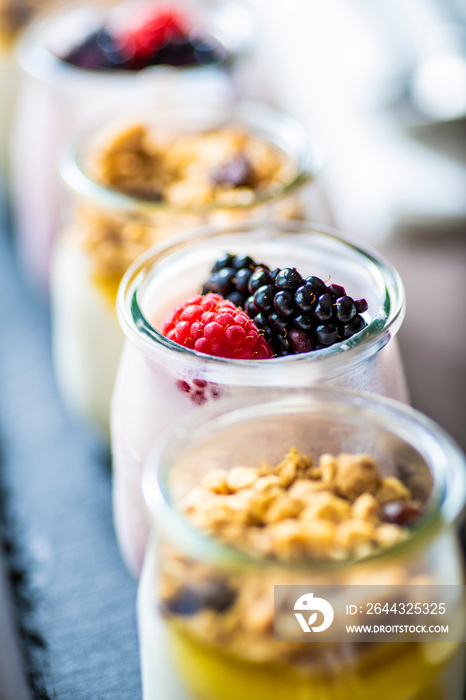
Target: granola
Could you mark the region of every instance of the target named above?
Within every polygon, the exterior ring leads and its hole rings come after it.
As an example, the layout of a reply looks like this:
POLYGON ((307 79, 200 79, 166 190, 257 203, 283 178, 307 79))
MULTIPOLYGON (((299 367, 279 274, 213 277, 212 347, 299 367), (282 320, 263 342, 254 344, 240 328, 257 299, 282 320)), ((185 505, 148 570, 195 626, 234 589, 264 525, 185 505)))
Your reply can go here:
POLYGON ((189 495, 184 505, 185 512, 194 525, 220 540, 250 553, 286 561, 300 560, 304 557, 340 559, 366 556, 381 547, 390 546, 407 538, 410 534, 408 525, 386 522, 384 507, 388 502, 401 502, 415 514, 420 514, 420 504, 412 499, 409 489, 395 476, 383 477, 375 460, 367 454, 322 455, 317 465, 293 448, 277 466, 264 463, 258 468, 239 466, 228 471, 214 470, 204 477, 201 487, 189 495))
MULTIPOLYGON (((80 206, 76 215, 77 244, 90 258, 94 283, 114 300, 119 281, 129 265, 145 250, 177 232, 206 223, 218 223, 260 216, 260 204, 267 208, 269 200, 281 194, 296 175, 296 169, 287 155, 273 145, 247 132, 244 128, 231 126, 200 132, 176 134, 135 123, 126 129, 97 140, 87 157, 86 168, 92 180, 108 189, 133 198, 134 205, 125 209, 125 202, 115 212, 87 203, 80 206)), ((302 211, 296 198, 281 198, 272 211, 276 217, 286 219, 302 217, 302 211)))
MULTIPOLYGON (((247 567, 246 573, 236 569, 227 570, 194 560, 165 541, 161 543, 160 562, 156 595, 163 612, 176 632, 211 646, 218 646, 236 656, 250 661, 301 664, 318 673, 323 671, 326 661, 335 652, 334 645, 326 643, 308 645, 299 641, 275 643, 274 638, 274 584, 310 584, 305 571, 288 566, 314 560, 363 559, 382 549, 391 547, 409 537, 410 527, 422 514, 422 506, 396 476, 384 477, 376 461, 367 454, 322 454, 317 464, 293 448, 277 466, 264 462, 257 467, 237 466, 229 470, 213 469, 205 475, 200 486, 190 491, 181 504, 182 509, 193 525, 218 540, 245 552, 253 558, 269 560, 269 567, 247 567), (400 525, 385 519, 387 503, 397 504, 397 514, 410 513, 410 521, 400 516, 400 525)), ((349 584, 366 583, 402 586, 417 581, 418 571, 407 571, 401 564, 393 565, 357 574, 350 569, 339 582, 349 584)), ((329 583, 325 573, 316 569, 313 574, 314 583, 329 583)))

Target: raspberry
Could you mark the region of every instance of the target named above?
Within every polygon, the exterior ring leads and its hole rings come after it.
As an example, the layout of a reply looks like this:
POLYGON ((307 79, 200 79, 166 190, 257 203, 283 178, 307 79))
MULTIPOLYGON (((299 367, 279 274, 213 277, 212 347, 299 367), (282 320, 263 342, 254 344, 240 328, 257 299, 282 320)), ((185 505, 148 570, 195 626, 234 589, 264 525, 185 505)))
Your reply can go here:
POLYGON ((210 293, 204 296, 200 295, 189 297, 183 304, 176 307, 162 325, 162 332, 165 337, 183 346, 206 354, 233 359, 267 359, 272 357, 273 353, 265 338, 260 334, 257 327, 244 311, 234 305, 231 301, 223 299, 220 295, 210 293))
POLYGON ((129 28, 129 37, 134 42, 136 57, 148 57, 171 41, 183 38, 188 36, 187 24, 185 16, 168 6, 164 8, 151 9, 139 15, 134 26, 129 28))

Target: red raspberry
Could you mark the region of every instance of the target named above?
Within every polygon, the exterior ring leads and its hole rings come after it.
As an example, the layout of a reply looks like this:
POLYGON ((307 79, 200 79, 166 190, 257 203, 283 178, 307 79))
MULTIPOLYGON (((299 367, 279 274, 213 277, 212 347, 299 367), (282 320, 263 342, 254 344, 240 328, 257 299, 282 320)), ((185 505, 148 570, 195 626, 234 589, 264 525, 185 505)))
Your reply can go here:
POLYGON ((270 347, 255 325, 242 309, 217 294, 210 293, 204 296, 198 295, 189 298, 181 305, 176 307, 162 325, 162 333, 169 339, 183 346, 206 354, 233 359, 266 359, 271 358, 273 354, 270 347))
POLYGON ((129 27, 128 36, 134 46, 135 54, 136 58, 151 57, 158 50, 167 44, 170 40, 186 37, 188 36, 188 23, 186 17, 180 12, 175 10, 169 6, 165 7, 150 8, 138 14, 135 23, 129 27))

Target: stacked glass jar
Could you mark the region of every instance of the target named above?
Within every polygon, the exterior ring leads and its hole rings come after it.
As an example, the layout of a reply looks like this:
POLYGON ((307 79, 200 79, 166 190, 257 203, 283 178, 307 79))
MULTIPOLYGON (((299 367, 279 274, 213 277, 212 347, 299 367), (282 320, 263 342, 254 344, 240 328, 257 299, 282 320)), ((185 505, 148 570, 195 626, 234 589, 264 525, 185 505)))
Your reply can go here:
MULTIPOLYGON (((360 393, 315 389, 309 392, 269 393, 199 409, 167 434, 150 453, 144 477, 144 492, 153 522, 153 533, 140 583, 138 607, 144 700, 152 700, 162 693, 177 700, 302 700, 364 700, 376 697, 389 700, 461 700, 464 686, 464 625, 463 563, 455 531, 466 497, 465 461, 463 455, 438 426, 402 404, 360 393), (436 587, 442 587, 442 600, 450 599, 447 610, 433 618, 449 626, 449 641, 416 639, 402 634, 375 642, 362 633, 341 642, 323 641, 318 629, 306 640, 292 611, 286 630, 295 630, 291 642, 276 637, 279 615, 276 586, 285 587, 288 594, 303 589, 327 591, 327 598, 339 588, 359 597, 361 611, 371 603, 420 610, 436 587), (306 516, 272 514, 271 488, 301 507, 300 499, 308 503, 306 516), (406 527, 408 519, 383 523, 396 490, 406 512, 415 506, 421 514, 414 526, 406 527), (242 517, 267 499, 262 525, 242 517), (351 470, 342 470, 352 457, 351 470), (306 523, 311 508, 315 517, 306 523)), ((368 622, 418 624, 423 615, 366 616, 368 622)))
POLYGON ((114 509, 117 532, 125 559, 131 571, 138 573, 142 564, 149 526, 141 495, 140 484, 143 463, 153 442, 183 414, 206 402, 225 396, 255 396, 273 386, 291 391, 323 383, 375 392, 404 401, 409 399, 395 335, 404 317, 404 291, 397 272, 373 251, 330 230, 295 221, 282 223, 269 221, 199 229, 148 252, 129 269, 119 290, 118 315, 127 339, 119 370, 113 401, 112 430, 114 509), (246 254, 273 267, 298 267, 303 277, 311 275, 334 280, 353 296, 366 298, 368 304, 367 325, 351 338, 320 350, 264 360, 239 360, 214 357, 184 347, 163 336, 160 328, 171 309, 200 290, 214 262, 226 252, 246 254))
MULTIPOLYGON (((230 103, 239 94, 234 73, 244 56, 250 51, 253 33, 251 19, 245 7, 235 0, 208 2, 204 0, 179 0, 174 5, 146 0, 119 3, 112 0, 100 0, 92 5, 61 9, 37 20, 30 25, 18 44, 17 57, 22 72, 12 138, 11 157, 12 200, 20 256, 31 279, 43 290, 48 290, 50 253, 59 214, 61 197, 56 162, 63 147, 78 131, 101 115, 118 114, 130 104, 149 99, 151 111, 169 107, 185 108, 199 102, 215 110, 219 104, 230 103), (213 48, 198 60, 186 61, 177 54, 154 63, 146 45, 136 46, 131 32, 150 36, 143 23, 170 22, 166 15, 172 11, 179 14, 185 24, 180 30, 199 39, 213 48), (144 60, 139 60, 136 49, 142 52, 144 60)), ((182 39, 177 32, 175 43, 182 39)))

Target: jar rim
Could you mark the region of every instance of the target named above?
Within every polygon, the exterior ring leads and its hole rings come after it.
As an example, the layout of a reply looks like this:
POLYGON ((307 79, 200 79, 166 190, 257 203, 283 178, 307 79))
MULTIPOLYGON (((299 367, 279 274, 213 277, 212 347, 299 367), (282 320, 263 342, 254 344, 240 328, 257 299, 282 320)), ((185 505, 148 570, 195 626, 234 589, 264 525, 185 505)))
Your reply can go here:
POLYGON ((224 399, 200 408, 184 417, 153 445, 145 461, 142 482, 143 495, 151 518, 161 532, 168 533, 173 542, 202 560, 234 567, 258 567, 269 566, 318 572, 337 571, 353 566, 390 561, 404 555, 442 530, 456 525, 464 513, 466 497, 466 457, 454 440, 434 421, 406 404, 384 397, 354 390, 318 387, 305 391, 297 391, 285 397, 276 391, 265 392, 262 396, 248 399, 224 399), (343 560, 308 560, 302 563, 260 558, 217 540, 195 527, 175 505, 170 493, 169 472, 176 454, 210 436, 217 430, 242 422, 241 418, 276 415, 276 407, 289 412, 302 407, 308 408, 313 402, 325 408, 331 407, 338 412, 349 411, 383 424, 384 428, 399 436, 420 454, 434 479, 427 512, 408 538, 365 558, 347 558, 343 560), (248 411, 244 414, 246 402, 248 411))
POLYGON ((329 227, 308 222, 290 220, 284 221, 273 220, 265 221, 251 220, 238 223, 200 227, 175 236, 147 251, 132 264, 123 277, 117 296, 117 316, 123 331, 128 339, 151 358, 155 352, 165 365, 169 364, 174 370, 188 367, 202 374, 203 378, 218 382, 218 376, 228 371, 228 383, 232 385, 257 385, 257 372, 265 386, 282 386, 279 369, 287 370, 286 385, 300 387, 312 384, 318 379, 337 376, 369 359, 385 346, 397 332, 403 320, 405 311, 405 296, 403 284, 397 270, 373 249, 329 227), (270 240, 271 235, 285 236, 289 233, 309 233, 322 241, 329 240, 339 246, 341 254, 354 252, 371 265, 379 274, 383 282, 384 304, 364 329, 350 338, 327 348, 307 353, 274 358, 270 360, 237 360, 211 356, 183 347, 163 336, 149 321, 141 307, 140 291, 159 262, 180 250, 188 249, 225 234, 238 232, 251 234, 255 232, 263 233, 265 240, 270 240))
POLYGON ((84 69, 66 62, 50 49, 47 39, 57 25, 69 17, 75 23, 87 14, 93 19, 105 19, 115 8, 103 5, 99 6, 88 3, 73 8, 65 7, 53 9, 31 21, 21 34, 16 46, 15 52, 19 65, 29 75, 47 83, 65 85, 70 81, 78 82, 88 80, 91 75, 95 82, 103 83, 117 79, 132 82, 136 79, 161 73, 176 71, 188 76, 194 71, 203 72, 218 68, 222 69, 240 60, 251 52, 253 37, 253 22, 250 13, 242 0, 228 0, 229 4, 249 19, 247 30, 235 49, 229 52, 230 56, 228 64, 209 66, 194 65, 177 67, 167 65, 151 66, 136 72, 116 68, 111 70, 96 70, 84 69))
POLYGON ((291 116, 259 101, 242 100, 234 104, 218 104, 213 111, 210 104, 194 104, 181 110, 177 107, 158 107, 157 116, 169 124, 180 118, 188 124, 197 118, 206 116, 214 129, 230 125, 238 125, 259 138, 276 146, 292 159, 294 170, 292 177, 272 193, 258 193, 254 202, 230 204, 215 203, 197 206, 182 206, 160 201, 152 201, 123 193, 102 184, 89 174, 85 162, 85 152, 91 140, 95 139, 102 129, 115 131, 114 125, 121 124, 123 128, 132 122, 151 123, 146 115, 141 113, 144 109, 144 102, 109 123, 108 116, 82 130, 63 154, 60 161, 60 174, 67 187, 88 201, 95 202, 107 210, 125 210, 150 215, 159 212, 189 215, 199 215, 225 211, 245 211, 282 198, 295 191, 316 177, 322 168, 324 159, 323 149, 317 138, 311 138, 301 124, 291 116), (279 146, 282 140, 286 141, 287 148, 279 146))

